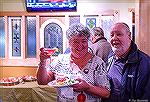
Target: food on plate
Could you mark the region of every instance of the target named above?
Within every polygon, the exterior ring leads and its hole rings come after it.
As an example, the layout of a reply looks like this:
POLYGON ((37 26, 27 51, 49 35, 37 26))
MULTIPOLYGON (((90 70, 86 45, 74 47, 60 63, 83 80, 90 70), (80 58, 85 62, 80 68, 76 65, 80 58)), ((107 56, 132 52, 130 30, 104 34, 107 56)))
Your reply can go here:
POLYGON ((61 86, 71 85, 77 83, 76 78, 75 80, 75 76, 74 78, 72 74, 68 74, 58 73, 55 75, 56 81, 56 85, 61 86))
POLYGON ((59 77, 58 79, 57 77, 56 84, 57 85, 65 85, 67 82, 68 77, 59 77))
POLYGON ((2 78, 0 81, 0 85, 3 86, 11 86, 19 84, 19 80, 17 78, 13 77, 10 77, 6 78, 2 78))
POLYGON ((22 78, 24 82, 27 82, 36 81, 36 75, 35 77, 33 76, 25 75, 27 76, 23 76, 22 78))
POLYGON ((11 86, 16 85, 20 83, 27 82, 36 81, 36 77, 27 75, 25 76, 13 77, 9 77, 0 79, 0 86, 11 86))

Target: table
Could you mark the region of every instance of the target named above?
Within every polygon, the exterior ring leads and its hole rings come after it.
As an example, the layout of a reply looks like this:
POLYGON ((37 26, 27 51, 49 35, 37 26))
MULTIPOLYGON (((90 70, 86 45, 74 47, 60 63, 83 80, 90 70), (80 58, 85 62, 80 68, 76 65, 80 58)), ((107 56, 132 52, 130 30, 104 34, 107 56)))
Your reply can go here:
POLYGON ((22 83, 19 84, 14 86, 0 86, 0 102, 56 102, 56 96, 57 98, 56 89, 47 85, 38 85, 36 81, 34 82, 25 82, 24 84, 22 83))

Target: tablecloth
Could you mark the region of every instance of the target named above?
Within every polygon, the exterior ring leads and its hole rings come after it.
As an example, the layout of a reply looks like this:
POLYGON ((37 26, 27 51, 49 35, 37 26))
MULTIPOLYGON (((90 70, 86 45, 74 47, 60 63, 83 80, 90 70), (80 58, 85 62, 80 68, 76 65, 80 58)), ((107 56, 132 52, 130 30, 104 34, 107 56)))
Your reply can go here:
POLYGON ((13 86, 0 86, 0 102, 56 102, 56 96, 57 98, 56 89, 47 85, 38 85, 36 81, 34 82, 26 82, 23 84, 21 83, 17 85, 13 86))

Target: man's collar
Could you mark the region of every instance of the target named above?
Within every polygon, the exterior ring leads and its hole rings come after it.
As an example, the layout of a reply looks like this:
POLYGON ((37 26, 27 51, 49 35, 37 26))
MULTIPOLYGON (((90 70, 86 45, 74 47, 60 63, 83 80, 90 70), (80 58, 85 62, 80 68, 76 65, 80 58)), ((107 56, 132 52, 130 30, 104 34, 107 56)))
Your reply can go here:
POLYGON ((138 50, 136 45, 132 40, 131 43, 129 50, 120 58, 119 58, 114 55, 114 59, 117 61, 123 61, 124 62, 125 61, 127 63, 134 63, 138 61, 138 59, 137 50, 138 50))
POLYGON ((129 52, 128 58, 128 62, 131 63, 137 62, 138 60, 138 54, 137 53, 138 49, 135 43, 132 41, 131 44, 131 48, 129 52))
POLYGON ((97 39, 96 40, 94 43, 98 42, 100 40, 105 39, 106 41, 108 40, 104 37, 101 37, 97 39))

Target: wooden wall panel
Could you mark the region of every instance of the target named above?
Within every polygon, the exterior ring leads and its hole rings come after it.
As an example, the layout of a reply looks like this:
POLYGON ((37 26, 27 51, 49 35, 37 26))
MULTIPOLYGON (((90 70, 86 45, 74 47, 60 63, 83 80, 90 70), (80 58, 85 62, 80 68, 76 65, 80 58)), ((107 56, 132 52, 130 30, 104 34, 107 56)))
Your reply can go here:
POLYGON ((61 15, 62 16, 58 15, 53 17, 51 16, 48 17, 48 16, 43 17, 45 16, 40 17, 40 26, 46 21, 50 19, 56 19, 63 23, 65 26, 65 16, 61 15), (60 17, 59 18, 59 16, 60 16, 60 17))
POLYGON ((16 67, 18 66, 14 67, 16 66, 10 67, 2 67, 1 65, 0 70, 0 78, 11 77, 16 77, 26 75, 30 75, 35 76, 36 75, 37 67, 16 67))
POLYGON ((150 4, 149 0, 140 0, 139 11, 139 29, 138 44, 140 49, 146 53, 150 55, 150 27, 149 29, 150 25, 150 4))

